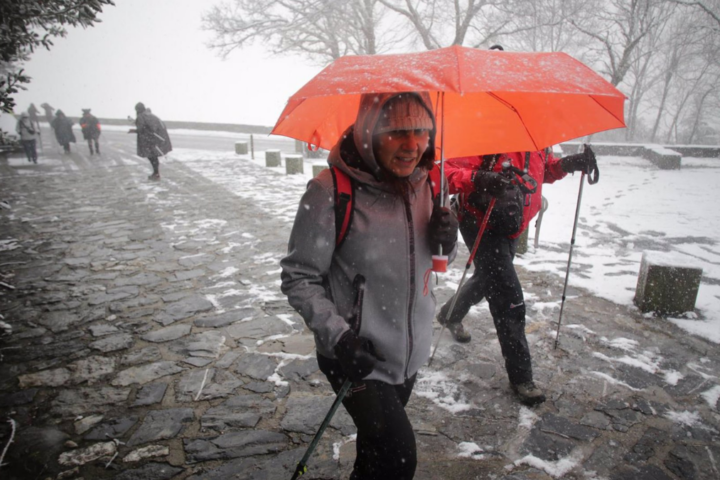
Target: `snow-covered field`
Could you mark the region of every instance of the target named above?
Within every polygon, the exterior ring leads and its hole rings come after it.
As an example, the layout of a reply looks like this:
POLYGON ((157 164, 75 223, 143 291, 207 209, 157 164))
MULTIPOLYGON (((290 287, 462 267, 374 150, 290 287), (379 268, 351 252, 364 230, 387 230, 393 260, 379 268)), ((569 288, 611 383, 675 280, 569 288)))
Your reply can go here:
MULTIPOLYGON (((600 156, 598 160, 601 174, 599 184, 584 186, 569 285, 585 288, 598 296, 631 307, 643 253, 665 252, 682 265, 700 265, 703 269, 703 277, 696 304, 696 312, 670 320, 685 330, 720 344, 720 239, 718 235, 720 212, 714 201, 714 187, 720 180, 720 159, 683 158, 682 170, 660 170, 646 160, 636 157, 600 156)), ((255 198, 272 215, 284 217, 289 224, 293 221, 299 198, 312 174, 311 164, 325 164, 323 159, 306 160, 305 174, 286 176, 284 167, 266 168, 262 153, 254 160, 231 153, 178 149, 169 156, 238 195, 255 198), (232 173, 232 168, 240 156, 256 165, 265 175, 282 176, 282 181, 261 181, 232 173)), ((548 199, 549 209, 545 212, 540 229, 538 247, 534 248, 535 222, 531 223, 528 253, 516 259, 516 263, 528 269, 549 272, 564 278, 566 270, 573 223, 578 196, 580 174, 543 187, 543 195, 548 199)), ((454 267, 459 270, 464 267, 465 259, 462 255, 454 267)))

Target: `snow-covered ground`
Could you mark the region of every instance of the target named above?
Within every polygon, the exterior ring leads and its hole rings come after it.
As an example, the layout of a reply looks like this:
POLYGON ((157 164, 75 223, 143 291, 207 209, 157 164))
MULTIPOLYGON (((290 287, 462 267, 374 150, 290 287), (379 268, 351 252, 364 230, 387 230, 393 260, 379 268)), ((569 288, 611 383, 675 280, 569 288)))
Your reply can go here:
MULTIPOLYGON (((718 235, 720 212, 714 201, 714 187, 720 180, 720 159, 683 158, 682 170, 660 170, 646 160, 636 157, 600 156, 598 160, 601 174, 598 185, 584 185, 569 285, 584 288, 599 296, 620 304, 632 306, 642 256, 644 252, 669 252, 681 265, 700 265, 703 269, 703 277, 696 304, 696 312, 670 320, 687 331, 720 343, 720 239, 718 235)), ((311 164, 324 165, 323 159, 306 160, 305 174, 286 176, 284 167, 265 168, 262 152, 254 160, 231 153, 176 149, 170 156, 238 195, 255 198, 272 215, 284 217, 289 224, 293 221, 299 198, 312 174, 311 164), (283 177, 281 182, 267 182, 232 174, 232 166, 239 158, 255 164, 268 175, 283 177)), ((535 221, 531 223, 528 253, 516 259, 516 264, 531 270, 546 271, 564 278, 566 270, 573 223, 578 196, 580 174, 543 187, 543 195, 548 199, 549 208, 542 219, 538 247, 534 249, 535 221)), ((465 260, 461 257, 454 267, 458 271, 464 267, 465 260)), ((448 274, 448 282, 460 275, 448 274)))

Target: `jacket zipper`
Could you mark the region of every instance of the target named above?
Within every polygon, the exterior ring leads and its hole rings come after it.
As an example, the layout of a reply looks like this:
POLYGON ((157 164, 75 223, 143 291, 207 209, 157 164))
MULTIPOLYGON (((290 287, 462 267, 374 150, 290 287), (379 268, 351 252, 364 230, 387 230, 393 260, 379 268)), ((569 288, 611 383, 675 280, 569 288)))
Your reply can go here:
POLYGON ((413 299, 415 298, 416 282, 415 250, 414 227, 410 202, 408 197, 404 197, 404 201, 408 223, 409 243, 410 271, 410 284, 408 302, 407 327, 408 331, 408 350, 404 375, 405 380, 408 378, 408 371, 410 359, 412 355, 413 345, 412 312, 413 299))

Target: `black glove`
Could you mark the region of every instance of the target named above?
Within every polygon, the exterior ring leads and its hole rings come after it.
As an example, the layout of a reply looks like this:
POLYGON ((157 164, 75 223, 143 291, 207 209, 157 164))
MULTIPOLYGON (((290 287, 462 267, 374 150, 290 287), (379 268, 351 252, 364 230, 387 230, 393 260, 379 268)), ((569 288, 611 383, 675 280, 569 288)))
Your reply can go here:
POLYGON ((505 190, 511 186, 511 181, 505 176, 499 173, 482 170, 478 170, 474 172, 472 179, 474 185, 477 192, 482 193, 487 193, 495 197, 500 196, 505 190))
POLYGON ((438 200, 439 195, 435 201, 428 227, 431 250, 436 253, 441 245, 442 247, 442 253, 446 254, 452 251, 457 241, 457 235, 459 223, 452 211, 446 207, 440 207, 438 200))
POLYGON ((595 155, 590 146, 586 145, 585 144, 583 152, 565 157, 560 160, 560 165, 563 170, 568 173, 579 171, 583 171, 589 175, 593 167, 597 165, 595 155))
POLYGON ((371 340, 357 335, 352 330, 348 330, 342 336, 334 348, 334 352, 339 362, 344 373, 351 381, 356 382, 361 380, 370 374, 378 361, 385 361, 385 357, 380 352, 376 350, 371 340))

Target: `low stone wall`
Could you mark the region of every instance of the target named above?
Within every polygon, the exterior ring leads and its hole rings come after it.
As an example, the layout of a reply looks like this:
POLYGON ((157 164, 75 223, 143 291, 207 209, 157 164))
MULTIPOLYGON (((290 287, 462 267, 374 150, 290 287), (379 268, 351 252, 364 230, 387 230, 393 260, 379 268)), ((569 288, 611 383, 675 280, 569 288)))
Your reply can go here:
MULTIPOLYGON (((625 144, 597 143, 591 143, 594 152, 599 155, 636 156, 643 156, 643 151, 648 149, 648 147, 669 149, 680 155, 685 157, 716 158, 720 159, 720 146, 700 145, 673 145, 625 144)), ((561 144, 564 155, 581 152, 583 143, 581 142, 565 142, 561 144)))
POLYGON ((645 146, 640 153, 642 157, 650 161, 661 169, 680 169, 681 167, 682 156, 678 152, 661 146, 645 146))

